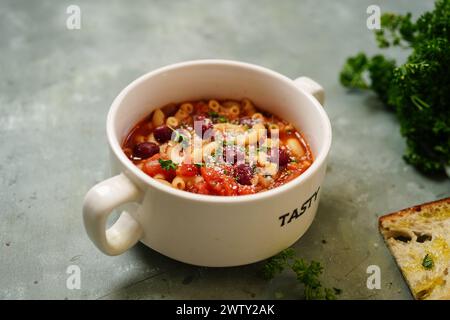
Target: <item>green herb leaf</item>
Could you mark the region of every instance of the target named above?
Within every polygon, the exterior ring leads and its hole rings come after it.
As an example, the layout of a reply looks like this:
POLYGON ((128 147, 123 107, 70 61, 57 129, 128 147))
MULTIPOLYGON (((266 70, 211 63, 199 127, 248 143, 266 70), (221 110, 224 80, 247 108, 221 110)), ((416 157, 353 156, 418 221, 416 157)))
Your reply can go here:
POLYGON ((430 270, 434 267, 434 262, 432 258, 429 254, 426 254, 424 258, 423 257, 422 265, 425 269, 430 270))
POLYGON ((220 123, 225 123, 229 121, 229 119, 227 117, 219 115, 219 113, 214 111, 210 111, 209 113, 208 111, 209 118, 210 116, 213 120, 214 121, 220 123))
POLYGON ((341 84, 352 89, 368 89, 374 91, 389 110, 394 112, 400 124, 400 132, 405 138, 407 147, 404 156, 405 161, 414 166, 424 173, 444 175, 446 167, 450 167, 450 113, 448 109, 450 102, 450 79, 448 69, 450 62, 450 0, 436 0, 434 9, 421 15, 415 22, 410 13, 404 14, 384 13, 381 17, 381 25, 382 29, 375 32, 375 38, 380 48, 398 46, 408 50, 406 61, 401 64, 381 54, 369 57, 362 53, 348 59, 342 69, 340 76, 341 84))
POLYGON ((185 135, 182 134, 178 131, 174 131, 176 134, 174 138, 174 141, 180 143, 185 144, 189 144, 189 138, 185 135))
POLYGON ((289 261, 295 257, 295 252, 293 248, 288 248, 281 252, 275 256, 269 258, 263 267, 263 274, 266 279, 271 279, 275 276, 283 271, 287 267, 289 267, 289 261))
POLYGON ((335 288, 324 288, 320 281, 320 276, 323 272, 323 268, 319 262, 314 261, 308 262, 303 259, 295 257, 295 252, 292 248, 288 248, 277 255, 267 260, 266 264, 263 267, 263 274, 265 278, 270 279, 284 271, 285 269, 289 269, 295 273, 297 281, 304 286, 305 299, 310 300, 317 299, 332 300, 336 299, 336 294, 340 294, 342 290, 335 288))
POLYGON ((158 160, 162 168, 163 169, 168 171, 171 170, 176 170, 177 168, 177 164, 176 164, 171 160, 166 160, 160 159, 158 160))

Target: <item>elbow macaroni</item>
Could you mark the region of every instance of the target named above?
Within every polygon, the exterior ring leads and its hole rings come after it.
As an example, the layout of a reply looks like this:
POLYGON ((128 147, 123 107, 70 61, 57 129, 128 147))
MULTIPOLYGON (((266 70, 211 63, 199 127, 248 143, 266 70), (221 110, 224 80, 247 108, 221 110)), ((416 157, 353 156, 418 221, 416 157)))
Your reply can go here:
POLYGON ((251 117, 253 120, 263 122, 264 120, 264 116, 260 113, 254 113, 251 117))
POLYGON ((184 190, 186 186, 186 184, 183 178, 179 176, 177 176, 173 179, 172 184, 172 186, 180 190, 184 190))
POLYGON ((156 109, 153 114, 152 121, 153 126, 156 127, 160 126, 164 124, 165 115, 164 114, 161 110, 162 109, 156 109))
POLYGON ((184 103, 180 106, 180 110, 182 110, 188 114, 191 114, 193 112, 194 106, 190 103, 184 103))
POLYGON ((166 124, 170 127, 174 128, 178 126, 179 124, 179 120, 175 117, 168 117, 166 121, 166 124))
POLYGON ((208 106, 210 110, 214 112, 218 112, 221 106, 217 100, 211 100, 208 102, 208 106))
POLYGON ((234 117, 238 117, 240 113, 240 110, 238 106, 234 106, 230 107, 230 108, 228 112, 230 116, 234 117))
POLYGON ((175 114, 174 118, 175 117, 178 121, 180 121, 188 117, 190 115, 187 112, 181 109, 179 109, 175 114))

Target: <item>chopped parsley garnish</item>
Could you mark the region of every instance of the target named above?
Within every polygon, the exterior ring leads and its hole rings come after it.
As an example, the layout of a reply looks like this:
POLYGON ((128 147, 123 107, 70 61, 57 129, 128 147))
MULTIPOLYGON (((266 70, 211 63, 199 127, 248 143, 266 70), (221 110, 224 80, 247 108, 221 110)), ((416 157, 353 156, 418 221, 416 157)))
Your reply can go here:
POLYGON ((181 143, 185 145, 188 145, 189 143, 189 138, 186 136, 182 134, 177 131, 176 132, 175 130, 176 134, 174 141, 181 143))
POLYGON ((208 111, 208 116, 211 117, 213 121, 220 123, 225 123, 229 121, 227 117, 219 115, 219 113, 214 111, 210 111, 209 113, 208 111))
POLYGON ((223 116, 219 116, 217 119, 218 122, 220 123, 224 123, 228 122, 228 119, 227 118, 223 116))
POLYGON ((162 168, 163 169, 169 171, 169 170, 173 170, 177 169, 177 164, 176 164, 171 160, 166 160, 160 159, 158 160, 162 168))
POLYGON ((189 137, 179 132, 181 131, 174 129, 169 126, 169 127, 175 134, 174 138, 173 136, 173 141, 180 143, 181 143, 185 146, 188 146, 190 142, 190 141, 189 137))
POLYGON ((281 273, 284 269, 290 269, 295 273, 297 281, 305 286, 304 287, 305 300, 313 300, 317 299, 326 300, 335 300, 337 295, 342 293, 342 289, 323 287, 319 278, 323 271, 323 268, 319 262, 314 261, 308 262, 303 259, 295 257, 295 252, 292 248, 288 248, 277 255, 269 259, 263 267, 263 273, 266 278, 270 279, 281 273))
POLYGON ((428 254, 427 253, 423 259, 422 264, 422 265, 425 269, 429 270, 433 268, 434 264, 432 257, 428 254))
POLYGON ((204 164, 202 163, 195 163, 195 166, 198 168, 200 168, 204 166, 204 164))

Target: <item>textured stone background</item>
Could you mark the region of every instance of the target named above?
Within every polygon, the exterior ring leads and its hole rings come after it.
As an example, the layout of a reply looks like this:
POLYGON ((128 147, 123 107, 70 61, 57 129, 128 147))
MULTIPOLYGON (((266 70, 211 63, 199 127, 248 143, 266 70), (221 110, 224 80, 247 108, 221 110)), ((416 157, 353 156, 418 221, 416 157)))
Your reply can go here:
MULTIPOLYGON (((432 1, 375 1, 371 0, 331 1, 115 1, 1 1, 0 6, 0 217, 0 298, 54 298, 58 299, 97 298, 299 298, 302 292, 290 273, 268 282, 257 276, 261 264, 222 269, 198 268, 173 261, 141 245, 118 257, 108 257, 97 251, 88 239, 82 226, 81 207, 83 196, 92 185, 108 176, 108 158, 105 134, 106 113, 113 98, 129 82, 149 70, 179 61, 203 58, 228 58, 260 64, 292 77, 307 75, 321 83, 327 91, 326 109, 332 121, 334 137, 328 173, 317 218, 308 232, 294 247, 300 256, 321 261, 325 267, 324 283, 343 289, 342 298, 371 299, 411 299, 410 294, 397 268, 377 231, 377 216, 421 202, 449 196, 450 180, 432 180, 421 175, 402 161, 403 143, 395 117, 386 111, 371 94, 349 94, 337 82, 338 72, 346 57, 359 51, 377 52, 372 34, 365 26, 367 5, 376 3, 385 11, 412 12, 416 15, 432 6, 432 1), (66 9, 69 4, 78 4, 82 11, 82 29, 75 32, 65 29, 66 9), (372 264, 379 265, 382 271, 382 290, 366 289, 366 267, 372 264), (79 265, 82 273, 81 290, 68 290, 66 268, 72 264, 79 265)), ((403 58, 405 53, 395 52, 396 57, 403 58)))

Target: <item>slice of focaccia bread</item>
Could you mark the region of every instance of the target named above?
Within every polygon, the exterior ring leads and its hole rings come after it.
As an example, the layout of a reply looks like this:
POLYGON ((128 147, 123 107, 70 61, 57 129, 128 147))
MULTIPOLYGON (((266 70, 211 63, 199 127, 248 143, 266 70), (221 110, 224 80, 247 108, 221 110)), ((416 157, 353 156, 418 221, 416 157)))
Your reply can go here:
POLYGON ((407 282, 415 299, 443 299, 450 300, 450 198, 444 199, 420 205, 386 215, 379 218, 379 228, 407 282))

